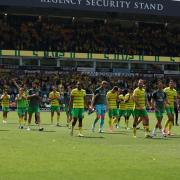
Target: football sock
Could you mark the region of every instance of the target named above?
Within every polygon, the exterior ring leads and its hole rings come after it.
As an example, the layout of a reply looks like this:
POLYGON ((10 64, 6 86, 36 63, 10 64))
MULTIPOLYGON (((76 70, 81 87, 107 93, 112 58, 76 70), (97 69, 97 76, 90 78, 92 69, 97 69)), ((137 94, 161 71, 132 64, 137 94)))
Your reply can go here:
POLYGON ((166 130, 169 124, 169 120, 167 120, 165 124, 165 128, 166 130))
POLYGON ((109 118, 109 125, 110 129, 112 126, 112 122, 113 118, 109 118))
POLYGON ((79 133, 82 134, 82 127, 79 127, 79 133))
POLYGON ((60 119, 60 115, 57 115, 57 123, 59 123, 60 119))
POLYGON ((94 121, 93 126, 93 128, 95 128, 96 124, 98 121, 97 117, 94 121))
POLYGON ((51 122, 53 125, 53 116, 51 116, 51 122))
POLYGON ((168 125, 169 131, 171 131, 173 124, 170 120, 169 122, 169 127, 168 125))
POLYGON ((101 119, 100 124, 100 129, 102 129, 104 125, 104 119, 101 119))
POLYGON ((133 127, 133 135, 136 136, 136 127, 133 127))

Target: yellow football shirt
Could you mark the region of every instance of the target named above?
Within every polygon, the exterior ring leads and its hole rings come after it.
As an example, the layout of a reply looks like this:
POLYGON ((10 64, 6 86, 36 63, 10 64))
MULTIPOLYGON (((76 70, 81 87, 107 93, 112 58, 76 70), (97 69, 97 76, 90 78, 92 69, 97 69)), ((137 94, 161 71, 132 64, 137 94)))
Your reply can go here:
POLYGON ((72 90, 71 95, 73 98, 73 108, 84 108, 84 98, 86 95, 86 91, 82 89, 80 90, 79 90, 76 88, 72 90))
POLYGON ((110 109, 117 109, 117 99, 118 95, 117 92, 113 93, 111 89, 107 94, 106 96, 109 108, 110 109))
POLYGON ((120 104, 119 105, 119 109, 122 110, 126 110, 126 105, 124 101, 125 97, 125 96, 121 94, 122 95, 119 95, 120 104))
POLYGON ((51 106, 59 106, 59 102, 60 94, 58 91, 54 92, 52 91, 51 93, 50 91, 49 98, 51 101, 51 106))
POLYGON ((133 96, 128 93, 128 94, 125 95, 125 99, 126 103, 125 101, 126 107, 127 110, 132 110, 134 107, 134 101, 133 96))
POLYGON ((4 96, 3 95, 2 102, 2 107, 9 107, 10 101, 10 96, 8 95, 4 96))
POLYGON ((170 89, 172 88, 168 87, 164 89, 165 94, 166 92, 167 99, 169 102, 171 107, 174 107, 174 101, 176 96, 177 98, 177 91, 174 89, 170 89))
POLYGON ((138 86, 134 91, 133 94, 133 96, 137 98, 138 104, 139 102, 140 108, 135 102, 135 106, 134 104, 135 109, 139 109, 144 108, 145 110, 145 103, 146 99, 145 94, 145 89, 142 88, 141 90, 138 86))

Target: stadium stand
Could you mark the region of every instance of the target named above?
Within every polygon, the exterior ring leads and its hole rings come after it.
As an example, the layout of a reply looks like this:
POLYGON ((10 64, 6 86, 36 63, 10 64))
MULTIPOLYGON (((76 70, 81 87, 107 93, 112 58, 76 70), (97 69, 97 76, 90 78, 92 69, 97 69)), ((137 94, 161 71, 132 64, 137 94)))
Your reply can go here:
POLYGON ((148 55, 171 56, 180 56, 180 27, 179 25, 171 27, 166 24, 161 24, 138 22, 133 23, 129 22, 125 25, 119 21, 111 21, 109 22, 101 20, 76 20, 68 18, 55 18, 27 16, 21 16, 9 15, 7 16, 1 15, 0 20, 0 49, 33 50, 59 51, 64 52, 80 52, 103 53, 116 53, 134 55, 148 55))

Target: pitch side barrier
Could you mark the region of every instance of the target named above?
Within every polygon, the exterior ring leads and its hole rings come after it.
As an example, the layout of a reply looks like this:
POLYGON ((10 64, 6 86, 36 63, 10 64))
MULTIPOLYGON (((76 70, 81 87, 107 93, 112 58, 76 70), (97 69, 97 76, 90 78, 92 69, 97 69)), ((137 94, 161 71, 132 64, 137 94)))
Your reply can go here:
POLYGON ((105 53, 101 54, 93 53, 80 53, 70 52, 50 51, 34 51, 16 50, 0 50, 0 57, 10 57, 35 58, 42 58, 61 59, 67 59, 79 60, 77 59, 84 60, 104 60, 109 61, 107 60, 123 61, 142 62, 163 62, 180 63, 180 57, 174 57, 154 56, 137 55, 119 54, 109 54, 105 53))
POLYGON ((53 8, 67 10, 89 11, 104 12, 128 13, 137 14, 143 14, 156 15, 169 16, 180 17, 179 8, 180 10, 180 0, 0 0, 0 6, 24 7, 29 8, 33 7, 40 8, 53 8))

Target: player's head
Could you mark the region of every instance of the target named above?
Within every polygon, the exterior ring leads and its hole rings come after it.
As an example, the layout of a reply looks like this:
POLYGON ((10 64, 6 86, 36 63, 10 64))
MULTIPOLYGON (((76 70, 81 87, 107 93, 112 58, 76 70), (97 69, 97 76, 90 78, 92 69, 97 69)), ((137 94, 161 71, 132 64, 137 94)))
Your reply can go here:
POLYGON ((114 86, 112 90, 113 94, 114 93, 118 91, 118 87, 116 86, 114 86))
POLYGON ((159 89, 163 89, 163 84, 161 80, 158 80, 157 83, 157 88, 159 89))
POLYGON ((71 86, 68 86, 67 89, 70 93, 72 89, 71 86))
POLYGON ((55 91, 56 91, 56 86, 52 86, 52 90, 55 91))
POLYGON ((174 81, 171 79, 169 82, 169 86, 170 88, 174 88, 174 81))
POLYGON ((27 88, 27 85, 25 84, 23 84, 22 87, 24 90, 24 92, 27 88))
POLYGON ((59 87, 60 92, 63 92, 64 91, 64 87, 65 86, 61 85, 59 87))
POLYGON ((144 82, 144 80, 143 79, 139 79, 138 83, 138 87, 141 88, 143 88, 144 82))
POLYGON ((78 81, 76 85, 78 90, 81 90, 82 89, 82 85, 81 82, 78 81))
POLYGON ((32 87, 34 88, 38 88, 39 84, 37 81, 33 81, 35 82, 32 82, 32 87))
POLYGON ((130 94, 133 93, 133 88, 129 88, 128 91, 130 94))
POLYGON ((102 80, 101 85, 105 90, 107 88, 108 84, 108 82, 107 81, 103 81, 102 80))
POLYGON ((21 87, 19 90, 19 94, 23 94, 24 92, 24 88, 21 87))
POLYGON ((122 94, 123 90, 124 89, 118 88, 118 94, 122 94))
POLYGON ((145 89, 147 88, 145 84, 143 84, 143 89, 147 90, 145 89))
POLYGON ((3 92, 6 96, 8 93, 8 89, 6 87, 3 91, 3 92))

